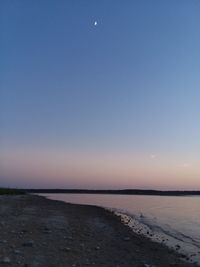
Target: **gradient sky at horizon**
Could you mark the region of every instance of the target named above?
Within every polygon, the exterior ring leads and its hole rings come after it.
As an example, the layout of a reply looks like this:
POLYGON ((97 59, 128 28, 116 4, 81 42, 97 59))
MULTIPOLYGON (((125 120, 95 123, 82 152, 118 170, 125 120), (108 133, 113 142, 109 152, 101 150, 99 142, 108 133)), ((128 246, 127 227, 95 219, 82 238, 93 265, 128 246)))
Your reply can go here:
POLYGON ((200 189, 200 31, 200 0, 172 0, 166 1, 154 0, 150 1, 94 0, 79 1, 75 0, 22 1, 2 0, 0 4, 0 131, 0 186, 75 188, 129 188, 184 189, 200 189))

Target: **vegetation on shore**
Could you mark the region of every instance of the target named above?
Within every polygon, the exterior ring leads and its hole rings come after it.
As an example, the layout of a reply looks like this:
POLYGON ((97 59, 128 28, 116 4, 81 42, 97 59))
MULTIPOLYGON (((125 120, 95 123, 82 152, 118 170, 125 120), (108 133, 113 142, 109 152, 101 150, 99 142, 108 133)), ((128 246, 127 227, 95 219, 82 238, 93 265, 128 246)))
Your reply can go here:
POLYGON ((6 188, 0 188, 0 195, 14 195, 21 194, 19 195, 24 194, 25 194, 25 191, 20 189, 6 188))

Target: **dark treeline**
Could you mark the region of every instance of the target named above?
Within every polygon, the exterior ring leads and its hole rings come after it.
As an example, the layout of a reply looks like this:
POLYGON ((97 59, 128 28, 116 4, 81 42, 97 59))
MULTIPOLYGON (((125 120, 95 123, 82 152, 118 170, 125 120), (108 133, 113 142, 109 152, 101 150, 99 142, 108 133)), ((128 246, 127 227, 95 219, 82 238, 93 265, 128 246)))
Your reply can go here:
POLYGON ((174 191, 168 191, 154 190, 134 189, 111 190, 100 190, 80 189, 25 189, 5 188, 0 188, 0 195, 3 194, 15 194, 36 193, 62 193, 83 194, 110 194, 131 195, 148 195, 169 196, 185 196, 200 195, 200 191, 174 191))
POLYGON ((83 194, 111 194, 130 195, 150 195, 169 196, 177 196, 196 195, 200 195, 200 191, 167 191, 153 190, 133 189, 113 190, 97 190, 79 189, 26 189, 25 192, 30 193, 64 193, 83 194))
POLYGON ((25 190, 10 188, 0 188, 0 195, 12 195, 21 194, 25 194, 25 190))

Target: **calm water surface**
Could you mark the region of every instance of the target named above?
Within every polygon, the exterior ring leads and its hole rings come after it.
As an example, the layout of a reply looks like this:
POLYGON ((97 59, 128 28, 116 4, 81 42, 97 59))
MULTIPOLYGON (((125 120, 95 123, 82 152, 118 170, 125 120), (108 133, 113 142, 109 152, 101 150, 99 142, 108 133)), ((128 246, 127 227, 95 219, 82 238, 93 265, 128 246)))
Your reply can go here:
POLYGON ((200 263, 200 196, 186 196, 182 197, 170 196, 142 196, 130 195, 84 194, 41 194, 51 199, 60 200, 72 203, 81 204, 98 205, 107 208, 113 209, 121 214, 124 220, 129 222, 129 226, 135 231, 145 235, 150 234, 150 238, 158 242, 162 242, 180 252, 188 255, 192 261, 196 261, 200 263))

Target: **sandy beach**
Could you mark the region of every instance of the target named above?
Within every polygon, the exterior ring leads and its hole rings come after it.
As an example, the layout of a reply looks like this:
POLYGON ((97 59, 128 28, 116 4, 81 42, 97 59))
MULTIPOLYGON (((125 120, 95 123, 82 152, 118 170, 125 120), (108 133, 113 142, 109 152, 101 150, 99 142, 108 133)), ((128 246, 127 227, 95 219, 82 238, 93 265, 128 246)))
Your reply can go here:
POLYGON ((133 233, 130 228, 121 223, 121 219, 112 213, 100 207, 69 204, 63 202, 50 200, 40 196, 30 195, 21 195, 19 196, 0 196, 0 266, 43 267, 70 267, 93 266, 128 267, 167 267, 171 266, 178 267, 191 267, 198 266, 185 261, 184 256, 177 253, 160 244, 153 242, 146 238, 133 233))

